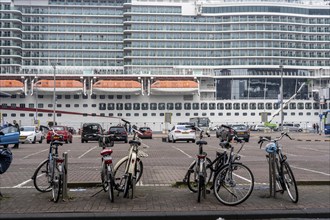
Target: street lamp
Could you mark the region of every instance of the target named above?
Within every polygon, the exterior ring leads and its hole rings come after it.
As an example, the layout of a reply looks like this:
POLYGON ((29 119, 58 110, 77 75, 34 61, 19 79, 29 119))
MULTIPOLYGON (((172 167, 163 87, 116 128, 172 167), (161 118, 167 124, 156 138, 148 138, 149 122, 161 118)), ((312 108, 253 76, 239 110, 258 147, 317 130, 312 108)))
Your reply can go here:
POLYGON ((319 81, 319 85, 320 83, 319 88, 319 119, 320 117, 319 126, 319 133, 321 136, 322 130, 322 125, 321 127, 322 122, 322 118, 321 117, 322 114, 321 111, 322 113, 321 108, 321 93, 322 85, 322 81, 321 76, 322 78, 322 72, 323 68, 320 68, 319 71, 319 76, 320 74, 319 81))
POLYGON ((280 109, 281 111, 281 121, 280 130, 283 131, 283 119, 284 121, 283 108, 284 103, 283 100, 283 65, 280 65, 279 67, 281 70, 281 84, 280 95, 281 107, 280 105, 281 109, 280 109))
POLYGON ((36 91, 35 96, 36 94, 36 109, 35 107, 36 111, 35 122, 34 121, 35 126, 37 124, 39 124, 38 121, 38 87, 37 83, 38 79, 38 75, 36 75, 35 79, 36 91))
POLYGON ((54 74, 53 78, 54 77, 53 81, 54 81, 53 99, 53 126, 55 126, 56 122, 56 115, 55 117, 56 109, 56 66, 60 64, 61 63, 52 63, 52 66, 54 70, 54 74))

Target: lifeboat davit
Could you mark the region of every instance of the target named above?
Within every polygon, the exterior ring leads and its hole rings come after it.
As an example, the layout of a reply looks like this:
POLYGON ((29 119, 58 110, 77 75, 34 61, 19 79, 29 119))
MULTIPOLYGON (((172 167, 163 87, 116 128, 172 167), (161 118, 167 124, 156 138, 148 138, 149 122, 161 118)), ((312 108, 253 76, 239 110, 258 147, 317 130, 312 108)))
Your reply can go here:
POLYGON ((163 95, 170 94, 193 94, 198 92, 198 83, 194 81, 188 80, 181 80, 165 81, 161 80, 163 81, 157 81, 152 84, 150 88, 151 90, 151 94, 165 94, 163 95))
MULTIPOLYGON (((55 87, 56 93, 76 93, 74 94, 81 93, 83 90, 83 83, 79 82, 81 81, 73 80, 56 80, 56 84, 55 87)), ((38 90, 38 92, 50 93, 54 92, 54 80, 38 80, 34 85, 34 90, 38 90)))
POLYGON ((133 80, 100 80, 96 82, 93 85, 92 90, 93 88, 93 93, 103 93, 126 94, 140 94, 142 89, 141 88, 141 83, 133 80))
POLYGON ((0 80, 0 91, 3 93, 14 94, 23 93, 24 91, 24 83, 18 80, 0 80))

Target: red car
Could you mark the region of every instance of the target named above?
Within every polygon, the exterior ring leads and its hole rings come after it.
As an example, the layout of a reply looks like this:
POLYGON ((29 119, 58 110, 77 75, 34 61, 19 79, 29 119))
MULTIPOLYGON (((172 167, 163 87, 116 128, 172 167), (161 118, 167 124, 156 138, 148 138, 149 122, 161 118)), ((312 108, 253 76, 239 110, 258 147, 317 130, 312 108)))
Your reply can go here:
POLYGON ((138 137, 143 138, 147 138, 152 139, 152 130, 148 127, 140 127, 139 130, 140 133, 141 131, 142 135, 138 133, 138 137))
POLYGON ((54 129, 55 133, 56 133, 63 136, 62 139, 65 143, 72 143, 73 137, 71 132, 69 132, 69 128, 66 126, 55 126, 51 128, 50 129, 47 134, 46 141, 47 139, 47 143, 50 143, 52 139, 53 131, 54 129))

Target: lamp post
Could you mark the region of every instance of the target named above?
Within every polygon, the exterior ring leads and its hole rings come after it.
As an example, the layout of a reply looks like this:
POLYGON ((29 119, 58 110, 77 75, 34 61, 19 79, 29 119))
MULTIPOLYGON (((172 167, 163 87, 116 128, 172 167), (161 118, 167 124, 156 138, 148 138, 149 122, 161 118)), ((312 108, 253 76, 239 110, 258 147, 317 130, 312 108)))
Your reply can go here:
POLYGON ((36 98, 36 109, 35 107, 36 111, 35 122, 34 121, 35 126, 36 124, 40 124, 38 122, 38 87, 37 83, 38 79, 38 75, 37 74, 35 78, 36 82, 35 81, 36 89, 36 94, 35 92, 36 98))
POLYGON ((56 122, 56 115, 55 117, 56 111, 56 66, 60 64, 58 63, 52 63, 52 66, 54 70, 53 74, 54 73, 53 79, 54 83, 53 98, 53 126, 55 126, 56 122))
POLYGON ((321 135, 322 131, 322 125, 321 127, 322 122, 322 118, 321 115, 322 115, 321 111, 322 113, 321 108, 321 93, 322 85, 322 81, 321 76, 322 78, 322 72, 323 68, 320 68, 319 71, 319 76, 320 74, 319 81, 319 85, 320 83, 319 88, 319 119, 320 117, 319 124, 319 135, 321 135))
POLYGON ((280 108, 281 112, 281 118, 280 122, 281 120, 280 130, 283 131, 283 122, 284 118, 283 111, 283 103, 284 105, 283 98, 283 65, 280 65, 279 67, 281 70, 281 84, 280 95, 281 107, 280 105, 281 109, 280 108))

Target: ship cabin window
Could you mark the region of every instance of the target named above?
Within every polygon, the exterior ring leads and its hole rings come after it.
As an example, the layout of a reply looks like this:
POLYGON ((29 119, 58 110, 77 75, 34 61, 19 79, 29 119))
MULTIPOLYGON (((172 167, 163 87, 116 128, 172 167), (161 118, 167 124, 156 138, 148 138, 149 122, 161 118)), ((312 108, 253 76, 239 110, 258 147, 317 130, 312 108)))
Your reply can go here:
POLYGON ((109 113, 109 115, 108 113, 109 117, 113 117, 113 113, 109 113))
POLYGON ((149 115, 147 113, 143 113, 143 116, 146 117, 149 115))
POLYGON ((272 103, 266 103, 266 109, 268 110, 272 110, 272 103))
POLYGON ((274 103, 273 106, 274 110, 280 109, 278 108, 280 107, 279 103, 274 103))
POLYGON ((181 113, 176 113, 176 116, 181 116, 181 113))
POLYGON ((296 109, 296 103, 290 103, 289 106, 290 109, 296 109))
POLYGON ((312 109, 312 104, 310 103, 305 103, 305 109, 312 109))
POLYGON ((291 112, 291 116, 295 116, 295 112, 291 112))
POLYGON ((223 116, 223 114, 224 113, 220 112, 219 111, 218 116, 223 116))
POLYGON ((100 113, 100 116, 105 117, 105 113, 100 113))
POLYGON ((151 116, 156 117, 156 113, 151 113, 151 116))
POLYGON ((239 112, 235 112, 235 114, 234 112, 235 116, 239 116, 239 112))
POLYGON ((203 112, 202 115, 203 116, 207 116, 207 113, 203 112))
POLYGON ((133 103, 133 110, 140 110, 140 103, 133 103))
POLYGON ((114 99, 114 96, 112 95, 108 95, 108 99, 114 99))
MULTIPOLYGON (((321 105, 321 109, 328 109, 327 106, 326 102, 325 104, 323 104, 321 105)), ((329 107, 330 109, 330 106, 329 107)))
POLYGON ((92 104, 91 106, 92 108, 96 108, 98 106, 96 104, 92 104))
MULTIPOLYGON (((25 94, 23 93, 22 95, 21 93, 19 97, 21 98, 25 98, 25 94)), ((42 97, 43 99, 43 96, 42 97)))
POLYGON ((182 103, 175 103, 175 110, 182 110, 182 103))
POLYGON ((173 110, 174 108, 174 104, 172 103, 167 103, 167 110, 173 110))
MULTIPOLYGON (((18 106, 21 108, 25 108, 25 103, 22 103, 18 106)), ((42 105, 43 107, 43 104, 42 105)))
POLYGON ((117 99, 122 99, 124 97, 121 95, 117 95, 117 99))
POLYGON ((256 103, 250 103, 249 107, 251 111, 252 110, 255 110, 256 108, 256 103))
POLYGON ((130 113, 126 113, 126 117, 130 117, 132 115, 130 113))
POLYGON ((216 108, 216 107, 215 103, 209 103, 209 109, 211 110, 215 110, 216 108))
POLYGON ((303 116, 303 112, 299 112, 299 116, 303 116))
POLYGON ((72 97, 75 99, 79 99, 79 95, 76 94, 72 97))
POLYGON ((117 115, 118 117, 122 117, 122 113, 118 113, 117 115))
POLYGON ((16 113, 11 113, 11 117, 16 117, 16 113))
POLYGON ((251 116, 255 116, 255 112, 251 112, 251 116))
POLYGON ((150 103, 150 110, 157 110, 157 103, 150 103))
POLYGON ((123 103, 116 103, 116 110, 123 110, 123 103))
POLYGON ((232 108, 232 104, 230 103, 226 103, 225 106, 226 111, 227 110, 231 110, 232 108))
MULTIPOLYGON (((34 117, 34 113, 29 113, 29 117, 34 117)), ((22 116, 21 115, 21 117, 22 117, 22 116)))
POLYGON ((160 113, 159 116, 164 116, 164 113, 160 113))
POLYGON ((314 104, 313 102, 313 109, 319 109, 319 103, 315 102, 314 104))
POLYGON ((88 107, 88 104, 83 104, 83 107, 86 108, 88 107))
POLYGON ((232 113, 228 112, 227 111, 226 116, 231 116, 231 114, 232 113))
POLYGON ((131 99, 131 96, 129 95, 125 95, 125 99, 131 99))
POLYGON ((11 106, 12 108, 16 108, 16 104, 14 103, 12 103, 11 106))
POLYGON ((114 103, 108 103, 107 108, 107 110, 114 110, 115 108, 115 107, 114 103))
MULTIPOLYGON (((34 103, 29 103, 28 107, 29 105, 29 108, 34 108, 34 103)), ((1 106, 6 107, 7 107, 7 103, 6 105, 5 103, 1 106)), ((47 105, 49 106, 47 107, 52 107, 52 104, 51 106, 47 105)))
POLYGON ((96 94, 92 94, 91 97, 91 99, 96 99, 97 98, 96 94))
POLYGON ((106 110, 106 103, 99 103, 99 110, 106 110))
POLYGON ((132 108, 132 104, 130 103, 125 103, 124 108, 125 106, 125 110, 131 110, 132 108))
POLYGON ((224 104, 222 103, 217 103, 217 110, 223 110, 224 108, 224 104))
POLYGON ((215 114, 216 113, 212 112, 211 111, 210 116, 215 116, 215 114))
POLYGON ((147 103, 142 103, 141 107, 143 111, 144 110, 148 110, 149 108, 149 104, 147 103))
POLYGON ((57 99, 62 99, 62 95, 57 95, 57 99))
POLYGON ((191 110, 191 103, 184 103, 184 109, 187 110, 191 110))
POLYGON ((201 103, 201 110, 207 110, 207 103, 201 103))
POLYGON ((105 95, 100 95, 99 98, 101 99, 105 99, 105 95))
POLYGON ((69 95, 65 95, 65 99, 70 99, 72 97, 69 95))
POLYGON ((165 103, 159 103, 158 105, 158 109, 161 110, 165 110, 165 103))
POLYGON ((66 104, 65 106, 66 108, 70 108, 71 105, 70 104, 66 104))
POLYGON ((88 96, 86 95, 82 95, 83 100, 84 99, 88 99, 88 96))
POLYGON ((192 105, 193 110, 199 110, 199 103, 193 103, 193 107, 192 105))
MULTIPOLYGON (((62 104, 57 104, 56 107, 58 108, 62 108, 62 104)), ((96 107, 96 106, 95 105, 95 107, 96 107)))
POLYGON ((190 113, 185 113, 185 116, 190 116, 190 113))
POLYGON ((48 117, 52 117, 52 113, 48 113, 48 117))
POLYGON ((79 104, 74 104, 75 109, 76 108, 79 108, 79 104))
POLYGON ((243 112, 243 116, 247 116, 247 113, 245 112, 243 112))
POLYGON ((304 109, 304 103, 298 103, 298 104, 297 108, 300 109, 304 109))
POLYGON ((3 113, 2 115, 3 117, 7 117, 7 113, 3 113))
POLYGON ((136 117, 139 117, 139 113, 134 113, 135 118, 136 117))
POLYGON ((43 99, 45 97, 42 95, 38 95, 38 98, 43 99))
POLYGON ((283 116, 287 116, 287 112, 282 113, 285 115, 283 116))
POLYGON ((18 96, 15 94, 14 94, 10 96, 12 97, 10 98, 14 99, 18 96))
POLYGON ((239 110, 240 108, 240 103, 234 103, 233 108, 235 110, 239 110))
POLYGON ((24 113, 20 113, 20 117, 25 117, 25 114, 24 113))
POLYGON ((194 116, 198 116, 198 113, 194 113, 194 116))
POLYGON ((258 103, 258 108, 259 110, 263 110, 264 108, 264 103, 258 103))
POLYGON ((95 116, 96 116, 96 113, 93 113, 90 115, 95 116))
POLYGON ((311 112, 307 112, 306 114, 307 116, 311 116, 311 112))

